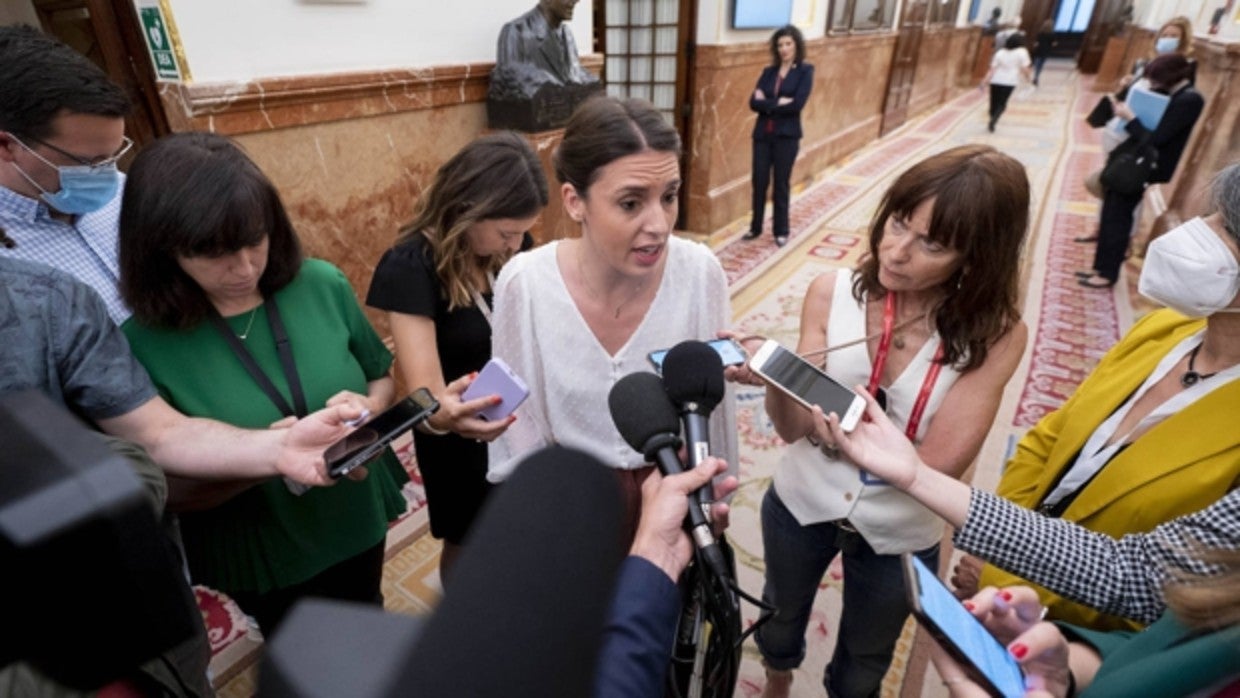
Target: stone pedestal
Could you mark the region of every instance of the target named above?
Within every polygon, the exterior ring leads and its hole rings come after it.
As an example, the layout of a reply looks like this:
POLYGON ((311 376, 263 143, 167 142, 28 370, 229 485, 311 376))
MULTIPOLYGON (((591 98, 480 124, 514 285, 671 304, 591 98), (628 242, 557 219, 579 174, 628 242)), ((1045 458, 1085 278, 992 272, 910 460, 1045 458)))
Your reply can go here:
POLYGON ((530 97, 497 98, 489 95, 487 102, 488 126, 492 129, 509 129, 532 133, 537 133, 562 128, 578 105, 590 97, 603 92, 602 83, 596 83, 559 85, 555 84, 544 84, 530 97))

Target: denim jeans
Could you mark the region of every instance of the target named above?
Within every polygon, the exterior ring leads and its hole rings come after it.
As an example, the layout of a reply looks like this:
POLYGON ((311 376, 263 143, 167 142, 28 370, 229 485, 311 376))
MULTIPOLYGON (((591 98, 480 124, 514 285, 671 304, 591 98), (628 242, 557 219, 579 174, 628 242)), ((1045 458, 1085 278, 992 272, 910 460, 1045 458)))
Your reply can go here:
MULTIPOLYGON (((797 668, 805 657, 805 635, 815 595, 828 566, 838 552, 844 555, 844 581, 843 608, 833 657, 824 671, 823 685, 832 698, 853 698, 878 695, 904 622, 909 612, 899 555, 880 555, 858 534, 830 522, 801 526, 771 487, 765 495, 761 509, 765 564, 766 568, 763 601, 776 607, 776 615, 758 629, 755 640, 768 667, 778 670, 797 668)), ((939 545, 914 553, 932 569, 937 569, 939 545)))

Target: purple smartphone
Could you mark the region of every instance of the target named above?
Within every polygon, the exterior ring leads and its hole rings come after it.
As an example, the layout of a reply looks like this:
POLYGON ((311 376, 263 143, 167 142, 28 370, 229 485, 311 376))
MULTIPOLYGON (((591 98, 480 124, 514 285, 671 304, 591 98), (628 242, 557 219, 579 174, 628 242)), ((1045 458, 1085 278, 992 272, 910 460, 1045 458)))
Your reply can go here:
POLYGON ((502 401, 498 404, 487 407, 478 413, 479 418, 491 421, 505 419, 523 403, 529 394, 528 388, 522 379, 513 372, 505 362, 497 358, 491 358, 479 373, 477 377, 462 394, 462 400, 467 401, 489 395, 499 395, 502 401))

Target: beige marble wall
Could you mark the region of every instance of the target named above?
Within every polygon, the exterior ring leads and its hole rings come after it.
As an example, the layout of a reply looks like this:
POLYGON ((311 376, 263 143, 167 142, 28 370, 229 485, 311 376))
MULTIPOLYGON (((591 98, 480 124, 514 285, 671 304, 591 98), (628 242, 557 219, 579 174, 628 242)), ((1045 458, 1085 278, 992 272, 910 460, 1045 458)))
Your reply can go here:
POLYGON ((1231 164, 1240 162, 1240 42, 1198 39, 1194 44, 1198 66, 1196 87, 1206 99, 1206 107, 1196 126, 1172 181, 1161 188, 1174 221, 1204 213, 1209 210, 1208 195, 1211 180, 1218 171, 1231 164))
POLYGON ((974 54, 977 49, 977 37, 981 35, 979 29, 957 29, 949 27, 932 27, 924 32, 920 48, 908 114, 911 117, 933 109, 954 97, 968 82, 972 69, 974 54))
MULTIPOLYGON (((761 71, 771 58, 766 42, 724 46, 702 46, 697 49, 692 106, 693 122, 686 176, 686 229, 703 234, 716 234, 750 213, 751 135, 755 117, 748 107, 748 98, 761 71)), ((851 36, 832 36, 807 41, 807 61, 815 65, 815 86, 802 117, 804 133, 793 174, 793 186, 810 180, 833 163, 878 137, 887 82, 896 41, 894 32, 851 36)), ((922 42, 910 116, 930 109, 955 96, 961 87, 968 86, 980 35, 976 28, 928 30, 922 42)))
MULTIPOLYGON (((751 143, 750 136, 755 119, 748 107, 748 98, 762 69, 770 60, 768 45, 764 42, 724 46, 700 46, 697 51, 692 104, 693 123, 686 177, 686 229, 709 235, 750 214, 751 143)), ((793 174, 793 183, 805 182, 837 160, 878 137, 885 90, 896 39, 894 32, 843 37, 827 37, 807 41, 807 61, 815 66, 815 87, 802 115, 804 134, 793 174)), ((930 91, 944 93, 942 84, 930 91)))
MULTIPOLYGON (((161 97, 174 131, 203 130, 233 135, 277 186, 309 254, 332 262, 344 269, 360 298, 364 297, 379 256, 391 245, 398 228, 412 217, 418 196, 430 182, 436 169, 466 143, 486 132, 485 99, 491 64, 472 64, 403 71, 382 71, 268 79, 224 84, 162 85, 161 97)), ((551 202, 532 232, 540 242, 576 233, 564 214, 549 158, 563 131, 525 134, 539 155, 551 189, 551 202)), ((586 56, 582 64, 596 72, 601 65, 601 56, 586 56)), ((372 312, 371 319, 385 332, 381 316, 372 312)))

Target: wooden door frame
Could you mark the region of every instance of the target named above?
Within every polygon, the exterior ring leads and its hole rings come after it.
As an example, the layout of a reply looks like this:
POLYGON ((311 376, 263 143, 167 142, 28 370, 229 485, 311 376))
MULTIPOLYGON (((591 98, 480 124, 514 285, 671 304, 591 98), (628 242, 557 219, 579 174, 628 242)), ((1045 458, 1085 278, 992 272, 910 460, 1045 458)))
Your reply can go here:
POLYGON ((131 0, 31 0, 31 4, 45 33, 56 38, 55 27, 48 20, 48 12, 79 7, 85 8, 89 14, 91 30, 103 56, 105 64, 102 68, 115 83, 122 87, 133 103, 133 108, 126 119, 126 134, 140 147, 171 131, 163 105, 135 6, 131 0))

